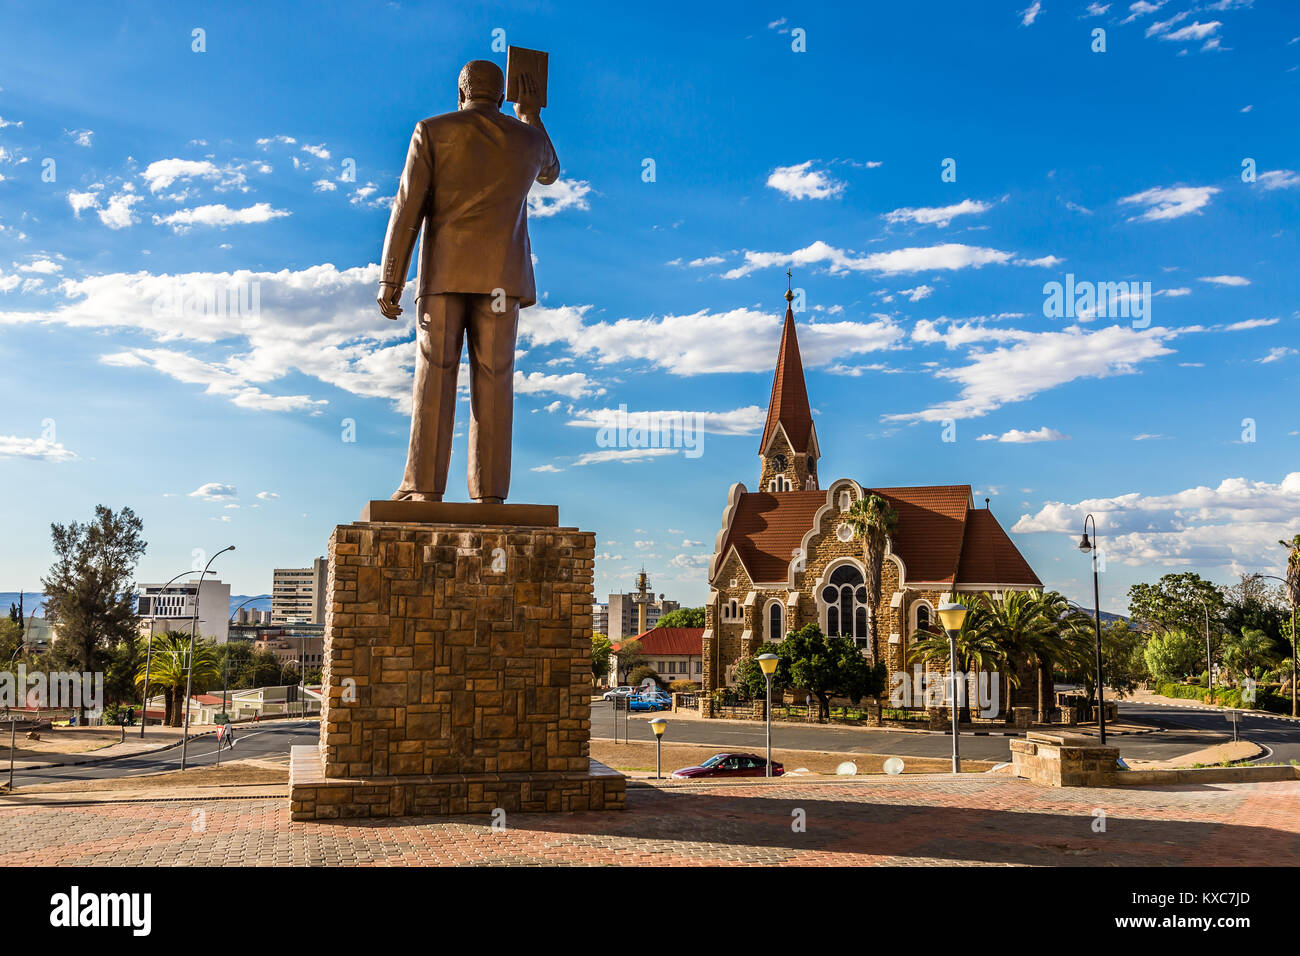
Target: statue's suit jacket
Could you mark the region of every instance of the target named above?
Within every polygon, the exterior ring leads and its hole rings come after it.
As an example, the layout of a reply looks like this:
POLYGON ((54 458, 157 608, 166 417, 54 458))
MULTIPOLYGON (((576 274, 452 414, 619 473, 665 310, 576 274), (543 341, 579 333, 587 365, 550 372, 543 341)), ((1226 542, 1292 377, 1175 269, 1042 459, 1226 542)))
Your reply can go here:
POLYGON ((414 129, 384 244, 381 282, 404 287, 417 234, 422 228, 416 297, 449 292, 494 294, 499 288, 526 307, 537 301, 527 226, 527 196, 534 181, 552 184, 560 173, 559 160, 544 128, 502 114, 495 106, 469 105, 466 109, 421 120, 414 129))

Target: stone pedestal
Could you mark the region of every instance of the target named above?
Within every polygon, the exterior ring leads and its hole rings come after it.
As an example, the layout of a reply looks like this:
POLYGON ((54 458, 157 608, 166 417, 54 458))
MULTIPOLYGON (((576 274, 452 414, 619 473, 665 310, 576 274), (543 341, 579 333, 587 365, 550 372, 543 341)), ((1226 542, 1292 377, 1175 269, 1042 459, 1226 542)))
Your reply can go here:
POLYGON ((385 519, 338 526, 330 538, 321 741, 319 747, 293 748, 290 779, 292 818, 301 820, 505 811, 551 811, 623 808, 626 779, 589 758, 594 534, 540 524, 482 523, 515 519, 543 522, 551 515, 537 506, 439 505, 437 520, 399 520, 408 512, 375 502, 365 512, 385 519))
POLYGON ((1076 735, 1029 732, 1024 740, 1012 740, 1010 744, 1014 774, 1041 786, 1060 787, 1107 786, 1117 771, 1119 748, 1103 747, 1091 738, 1076 735))

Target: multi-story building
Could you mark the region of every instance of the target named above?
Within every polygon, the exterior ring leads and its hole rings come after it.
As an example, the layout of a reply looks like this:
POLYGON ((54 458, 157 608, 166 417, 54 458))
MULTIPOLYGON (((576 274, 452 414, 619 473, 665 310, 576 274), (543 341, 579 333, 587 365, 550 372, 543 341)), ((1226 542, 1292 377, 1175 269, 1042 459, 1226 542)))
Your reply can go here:
POLYGON ((606 634, 612 643, 641 633, 653 627, 664 614, 680 608, 679 602, 667 600, 665 595, 660 594, 658 602, 650 589, 646 573, 643 569, 637 577, 638 590, 631 592, 608 595, 606 634))
POLYGON ((168 630, 182 630, 188 632, 195 615, 197 600, 198 620, 197 635, 221 644, 227 642, 231 586, 211 577, 203 578, 201 587, 197 576, 189 581, 173 581, 164 589, 163 584, 139 584, 138 607, 142 632, 148 632, 151 628, 155 634, 168 630))
POLYGON ((609 618, 609 604, 593 603, 593 621, 592 628, 594 632, 608 636, 609 618))
POLYGON ((273 573, 272 604, 270 623, 274 625, 305 624, 325 624, 324 606, 328 571, 328 562, 324 557, 318 557, 311 567, 282 569, 275 569, 273 573))

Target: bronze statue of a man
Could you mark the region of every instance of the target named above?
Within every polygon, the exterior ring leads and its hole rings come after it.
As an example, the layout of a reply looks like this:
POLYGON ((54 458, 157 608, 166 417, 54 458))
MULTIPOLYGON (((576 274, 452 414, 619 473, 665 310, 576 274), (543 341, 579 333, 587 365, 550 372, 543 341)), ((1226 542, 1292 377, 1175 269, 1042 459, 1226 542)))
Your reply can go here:
POLYGON ((440 502, 446 489, 457 396, 457 383, 463 339, 468 338, 471 419, 469 432, 468 487, 471 500, 498 504, 508 496, 511 462, 514 358, 519 308, 535 304, 536 294, 527 225, 527 197, 533 182, 552 184, 560 173, 559 161, 540 118, 536 82, 523 76, 513 119, 500 113, 506 87, 501 69, 489 60, 469 61, 459 74, 459 111, 425 119, 416 124, 385 238, 378 303, 382 314, 395 320, 402 312, 399 303, 418 232, 423 229, 417 275, 418 336, 409 450, 405 473, 394 499, 440 502))

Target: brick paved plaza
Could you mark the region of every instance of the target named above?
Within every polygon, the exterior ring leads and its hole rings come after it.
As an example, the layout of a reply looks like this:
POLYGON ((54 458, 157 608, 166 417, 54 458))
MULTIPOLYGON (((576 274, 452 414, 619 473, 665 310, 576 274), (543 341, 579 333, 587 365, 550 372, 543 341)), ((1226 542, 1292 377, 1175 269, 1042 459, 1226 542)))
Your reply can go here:
POLYGON ((728 784, 630 788, 625 813, 511 814, 504 831, 493 831, 486 816, 329 823, 291 823, 286 798, 38 806, 0 809, 0 865, 679 865, 1055 865, 1295 865, 1300 862, 1300 782, 1209 785, 1169 788, 1041 789, 1015 778, 919 776, 908 779, 728 784), (806 810, 807 832, 792 831, 793 809, 806 810), (1106 833, 1093 832, 1094 810, 1105 810, 1106 833))

